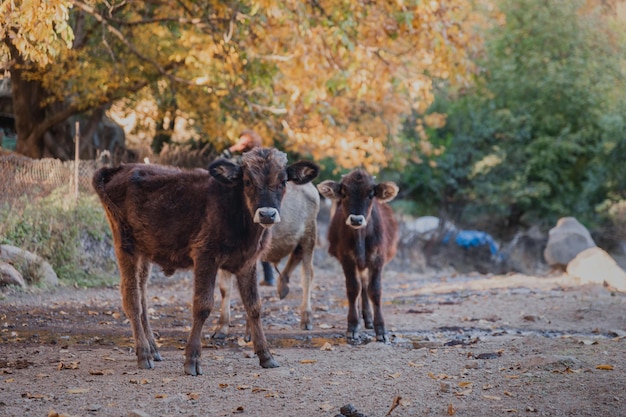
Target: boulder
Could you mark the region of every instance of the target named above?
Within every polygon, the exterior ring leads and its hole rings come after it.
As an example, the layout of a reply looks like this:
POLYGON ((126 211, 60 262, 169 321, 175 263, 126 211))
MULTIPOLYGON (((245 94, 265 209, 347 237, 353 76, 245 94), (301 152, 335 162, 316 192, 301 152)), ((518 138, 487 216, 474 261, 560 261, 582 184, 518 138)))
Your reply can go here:
POLYGON ((26 283, 21 274, 11 265, 7 263, 0 261, 0 286, 15 285, 23 288, 26 287, 26 283))
POLYGON ((555 227, 550 230, 547 244, 544 253, 544 257, 548 265, 555 267, 566 267, 571 260, 584 250, 597 246, 591 236, 588 230, 574 217, 565 217, 559 219, 555 227))
POLYGON ((548 272, 549 268, 544 259, 543 255, 548 239, 544 232, 543 234, 538 227, 534 226, 527 230, 518 232, 514 237, 503 249, 505 262, 507 266, 507 270, 518 272, 528 275, 542 275, 548 272))
POLYGON ((22 271, 23 275, 30 275, 29 281, 51 286, 55 286, 59 284, 59 280, 51 265, 40 257, 28 251, 9 245, 0 245, 0 260, 10 264, 22 271))
POLYGON ((568 263, 566 271, 569 276, 576 280, 578 284, 596 283, 611 287, 621 292, 626 292, 626 272, 620 268, 612 257, 606 252, 600 248, 594 247, 585 250, 578 254, 572 261, 568 263))

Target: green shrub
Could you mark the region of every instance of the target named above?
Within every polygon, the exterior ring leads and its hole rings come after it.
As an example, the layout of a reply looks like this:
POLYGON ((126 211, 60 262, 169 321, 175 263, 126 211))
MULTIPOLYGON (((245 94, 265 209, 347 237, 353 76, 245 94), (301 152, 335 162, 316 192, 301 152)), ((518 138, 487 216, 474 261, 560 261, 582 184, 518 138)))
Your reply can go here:
POLYGON ((62 187, 46 197, 32 201, 23 201, 14 203, 11 208, 7 206, 0 208, 0 243, 12 245, 37 254, 51 264, 63 284, 86 286, 106 285, 115 282, 116 278, 114 260, 94 262, 91 255, 82 250, 81 240, 88 239, 97 241, 110 240, 110 231, 102 206, 95 195, 81 196, 76 202, 72 196, 68 196, 66 187, 62 187), (92 268, 94 263, 106 266, 99 269, 92 268))

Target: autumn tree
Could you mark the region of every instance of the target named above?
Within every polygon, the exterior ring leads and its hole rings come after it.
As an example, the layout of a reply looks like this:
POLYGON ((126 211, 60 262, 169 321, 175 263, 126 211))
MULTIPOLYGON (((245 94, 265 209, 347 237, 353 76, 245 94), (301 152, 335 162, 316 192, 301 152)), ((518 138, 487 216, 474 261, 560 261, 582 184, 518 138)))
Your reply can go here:
MULTIPOLYGON (((3 32, 4 50, 14 84, 26 80, 38 89, 39 94, 26 94, 35 100, 32 116, 16 100, 16 111, 22 119, 18 123, 18 151, 33 156, 43 155, 45 134, 74 114, 104 109, 121 100, 137 103, 139 97, 155 99, 154 91, 167 92, 171 100, 159 101, 161 114, 168 120, 184 117, 204 140, 212 141, 219 147, 234 139, 243 126, 252 126, 283 148, 318 158, 330 157, 342 166, 364 165, 375 170, 394 158, 405 158, 406 149, 396 149, 395 139, 402 116, 413 110, 424 111, 432 101, 432 79, 464 82, 470 67, 468 49, 474 41, 464 22, 472 11, 469 0, 441 2, 357 2, 344 0, 278 1, 267 0, 220 2, 206 0, 188 1, 84 2, 75 0, 45 3, 58 6, 70 15, 43 13, 56 18, 47 28, 69 42, 66 20, 76 35, 71 48, 63 48, 33 29, 39 15, 28 21, 2 17, 2 28, 18 28, 3 32), (49 50, 50 61, 36 59, 12 33, 36 33, 49 50)), ((14 17, 40 2, 4 2, 14 17)))

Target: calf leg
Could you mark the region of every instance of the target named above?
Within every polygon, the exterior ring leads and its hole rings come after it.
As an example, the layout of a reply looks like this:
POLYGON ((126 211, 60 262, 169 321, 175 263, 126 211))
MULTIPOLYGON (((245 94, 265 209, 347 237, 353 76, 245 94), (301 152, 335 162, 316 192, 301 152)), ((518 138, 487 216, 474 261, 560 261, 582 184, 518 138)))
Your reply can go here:
POLYGON ((147 286, 152 268, 151 262, 148 259, 141 257, 138 263, 138 275, 141 298, 141 316, 142 326, 147 340, 150 347, 150 351, 153 361, 161 361, 162 358, 159 352, 149 320, 147 298, 147 286))
POLYGON ((218 323, 212 336, 215 339, 224 339, 229 334, 230 318, 230 302, 232 290, 232 274, 223 270, 219 270, 218 275, 218 285, 221 293, 220 316, 218 323))
POLYGON ((278 292, 280 299, 284 299, 288 295, 289 291, 289 285, 290 276, 298 265, 303 259, 303 252, 302 248, 299 244, 290 255, 284 269, 280 274, 279 281, 277 287, 278 292))
POLYGON ((217 266, 211 262, 202 260, 208 255, 200 254, 194 269, 194 291, 192 311, 192 326, 185 351, 184 373, 194 376, 202 374, 201 359, 201 338, 202 328, 205 322, 214 306, 214 295, 217 266))
POLYGON ((154 367, 150 344, 144 325, 148 320, 147 312, 145 310, 145 286, 140 281, 138 269, 139 260, 119 248, 116 252, 121 275, 120 288, 122 299, 122 305, 125 313, 130 322, 133 335, 138 366, 141 369, 151 369, 154 367))
POLYGON ((361 291, 361 284, 356 275, 356 266, 352 260, 348 259, 342 259, 342 267, 344 272, 346 285, 346 292, 349 304, 348 309, 348 314, 347 318, 348 324, 348 328, 346 334, 347 341, 352 341, 358 339, 358 328, 359 322, 357 310, 357 301, 359 294, 361 291))
POLYGON ((256 263, 248 269, 241 271, 236 277, 242 301, 246 310, 247 316, 247 321, 255 351, 263 368, 274 368, 279 366, 270 353, 268 345, 262 327, 260 318, 261 312, 261 301, 258 293, 258 289, 256 279, 256 263))
MULTIPOLYGON (((315 241, 312 239, 309 245, 303 246, 302 267, 302 280, 301 284, 303 293, 302 293, 301 316, 301 321, 300 325, 303 330, 313 330, 312 320, 311 295, 314 277, 313 262, 313 254, 315 245, 315 241)), ((316 231, 311 236, 317 236, 316 231)))
POLYGON ((378 267, 370 268, 370 280, 368 288, 368 293, 374 307, 374 327, 377 341, 384 342, 388 342, 389 340, 385 327, 382 311, 382 295, 381 280, 382 268, 378 267))
POLYGON ((367 270, 363 271, 359 271, 359 276, 361 284, 361 303, 362 317, 364 321, 364 327, 367 329, 373 329, 374 327, 372 320, 372 312, 371 307, 369 302, 368 289, 369 287, 367 274, 367 270))

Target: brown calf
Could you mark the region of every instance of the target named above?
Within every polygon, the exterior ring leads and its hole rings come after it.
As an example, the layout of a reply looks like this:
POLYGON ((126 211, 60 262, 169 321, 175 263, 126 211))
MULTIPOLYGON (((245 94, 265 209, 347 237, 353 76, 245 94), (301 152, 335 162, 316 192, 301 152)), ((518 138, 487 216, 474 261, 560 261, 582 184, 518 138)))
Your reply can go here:
MULTIPOLYGON (((305 330, 312 330, 311 289, 314 275, 312 261, 317 238, 317 216, 320 204, 319 193, 311 183, 300 185, 289 183, 281 207, 281 222, 273 227, 271 239, 267 249, 261 256, 262 260, 276 265, 284 258, 289 256, 285 267, 281 273, 277 288, 280 299, 284 299, 289 291, 288 285, 291 273, 302 262, 302 281, 301 328, 305 330)), ((220 312, 220 318, 214 334, 214 338, 224 338, 229 332, 230 316, 231 276, 228 272, 220 271, 218 281, 222 297, 220 312)))
POLYGON ((201 334, 203 325, 214 306, 214 293, 217 270, 221 268, 235 275, 246 311, 255 351, 263 368, 278 367, 270 352, 260 321, 261 304, 256 281, 256 266, 258 257, 269 241, 270 227, 280 221, 280 206, 288 181, 303 185, 316 177, 319 169, 314 163, 303 161, 287 166, 287 158, 285 154, 274 149, 258 148, 244 154, 240 166, 222 158, 212 163, 207 170, 198 169, 191 171, 153 165, 133 164, 101 169, 94 174, 93 184, 105 209, 112 231, 121 278, 120 285, 124 310, 131 323, 139 368, 153 368, 153 361, 161 360, 148 319, 146 289, 152 263, 160 265, 166 274, 172 274, 175 270, 194 268, 194 292, 191 330, 185 351, 184 372, 191 375, 201 375, 201 334))
POLYGON ((357 340, 359 320, 356 305, 359 294, 361 297, 362 316, 366 329, 374 328, 377 341, 388 342, 381 306, 381 298, 382 294, 381 281, 383 266, 395 256, 397 243, 397 225, 392 209, 385 203, 392 200, 398 194, 398 187, 392 182, 375 183, 374 178, 362 169, 357 169, 344 176, 340 182, 324 181, 317 186, 322 195, 337 202, 336 210, 332 216, 328 232, 329 254, 338 259, 342 266, 345 275, 347 296, 349 302, 347 340, 352 341, 357 340), (373 322, 369 299, 374 304, 373 322))

